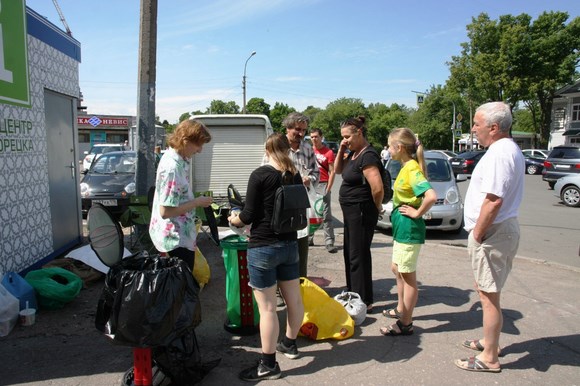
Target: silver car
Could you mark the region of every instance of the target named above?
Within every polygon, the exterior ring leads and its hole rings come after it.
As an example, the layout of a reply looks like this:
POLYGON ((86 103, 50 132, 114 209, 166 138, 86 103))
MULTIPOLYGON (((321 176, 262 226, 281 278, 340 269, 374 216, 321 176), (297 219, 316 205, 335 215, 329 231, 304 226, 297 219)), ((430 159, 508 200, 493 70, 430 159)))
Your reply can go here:
MULTIPOLYGON (((464 175, 459 175, 455 179, 452 169, 446 156, 438 152, 430 151, 424 152, 429 183, 437 193, 437 201, 429 211, 423 215, 426 224, 426 228, 430 230, 439 230, 460 233, 462 228, 463 220, 463 203, 460 192, 457 185, 457 181, 464 181, 468 178, 464 175)), ((384 213, 380 215, 377 223, 377 227, 383 229, 390 229, 392 225, 390 220, 390 216, 393 208, 392 200, 383 205, 384 213)), ((390 159, 385 166, 391 175, 393 185, 401 167, 400 162, 390 159)))
POLYGON ((557 197, 559 197, 566 206, 575 207, 580 207, 580 175, 570 175, 568 176, 562 177, 557 180, 554 187, 554 191, 557 197))

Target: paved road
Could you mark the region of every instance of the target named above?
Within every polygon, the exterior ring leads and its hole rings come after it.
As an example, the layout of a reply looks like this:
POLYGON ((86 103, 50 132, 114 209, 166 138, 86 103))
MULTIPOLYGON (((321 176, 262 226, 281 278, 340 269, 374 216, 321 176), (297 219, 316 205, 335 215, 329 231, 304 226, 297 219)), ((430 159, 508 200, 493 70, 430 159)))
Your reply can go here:
MULTIPOLYGON (((540 175, 525 175, 525 181, 524 196, 519 217, 521 233, 521 238, 518 255, 524 257, 580 268, 580 208, 566 207, 542 179, 540 175)), ((467 232, 463 231, 459 234, 453 234, 448 232, 428 231, 426 240, 453 246, 467 246, 467 232)), ((339 213, 338 192, 342 180, 338 175, 333 190, 333 213, 339 213)), ((458 183, 463 198, 469 185, 470 180, 458 183)), ((380 231, 390 235, 390 231, 380 231)))
MULTIPOLYGON (((525 175, 524 198, 520 210, 519 218, 521 233, 521 237, 518 255, 522 256, 575 267, 580 267, 580 258, 579 254, 580 242, 580 208, 573 208, 565 206, 555 194, 553 190, 549 189, 547 183, 542 180, 541 175, 525 175)), ((469 185, 469 180, 459 184, 463 198, 469 185)))

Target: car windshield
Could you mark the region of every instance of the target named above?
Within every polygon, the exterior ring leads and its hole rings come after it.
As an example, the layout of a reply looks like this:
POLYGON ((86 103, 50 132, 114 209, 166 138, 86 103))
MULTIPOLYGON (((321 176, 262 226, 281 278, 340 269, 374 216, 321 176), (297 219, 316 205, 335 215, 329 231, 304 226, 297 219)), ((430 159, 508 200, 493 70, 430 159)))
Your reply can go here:
POLYGON ((451 151, 443 150, 438 151, 440 152, 451 158, 456 157, 457 155, 457 154, 451 151))
POLYGON ((91 168, 91 173, 106 174, 120 174, 125 173, 134 174, 136 165, 136 156, 132 154, 120 153, 122 154, 105 154, 98 158, 91 168))
POLYGON ((576 159, 580 158, 580 148, 554 148, 551 153, 550 152, 549 158, 555 158, 572 159, 576 159))
POLYGON ((468 152, 460 153, 455 157, 461 158, 468 159, 477 155, 481 153, 482 152, 476 151, 466 151, 468 152))
MULTIPOLYGON (((452 179, 452 175, 448 165, 448 161, 444 159, 434 158, 426 158, 425 161, 427 169, 427 177, 429 181, 448 181, 452 179)), ((390 160, 387 165, 387 169, 392 179, 396 179, 401 169, 401 165, 399 161, 394 160, 390 160)))
POLYGON ((119 146, 96 146, 91 149, 90 154, 102 154, 114 151, 119 151, 124 150, 119 146))

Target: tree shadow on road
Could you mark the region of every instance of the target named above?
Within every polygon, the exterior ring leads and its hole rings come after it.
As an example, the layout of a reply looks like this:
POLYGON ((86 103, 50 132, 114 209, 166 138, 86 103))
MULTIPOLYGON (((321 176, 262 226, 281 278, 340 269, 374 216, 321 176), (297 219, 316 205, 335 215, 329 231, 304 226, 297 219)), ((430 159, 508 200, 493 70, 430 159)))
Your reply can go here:
MULTIPOLYGON (((451 312, 432 314, 414 316, 414 320, 435 320, 439 322, 447 322, 430 328, 425 328, 422 332, 448 332, 474 330, 482 327, 482 314, 481 303, 477 301, 466 311, 451 312)), ((520 335, 520 331, 515 324, 515 321, 523 318, 523 314, 517 310, 507 309, 502 310, 504 318, 502 333, 513 335, 520 335)))
POLYGON ((509 357, 510 354, 525 354, 512 362, 508 362, 502 365, 503 368, 510 369, 518 369, 523 370, 532 368, 541 372, 547 372, 553 365, 563 366, 580 367, 580 336, 578 333, 573 335, 556 336, 546 337, 524 341, 507 346, 502 349, 505 355, 509 357))

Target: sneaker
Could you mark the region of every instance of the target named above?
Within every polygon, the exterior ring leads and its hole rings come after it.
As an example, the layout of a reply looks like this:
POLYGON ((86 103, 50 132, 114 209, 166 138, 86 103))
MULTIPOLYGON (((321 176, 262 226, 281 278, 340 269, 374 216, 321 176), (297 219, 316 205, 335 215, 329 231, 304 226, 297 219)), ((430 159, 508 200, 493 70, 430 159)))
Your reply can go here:
POLYGON ((294 359, 298 358, 299 354, 296 344, 292 344, 289 348, 281 341, 277 344, 276 349, 277 351, 284 354, 287 358, 294 359))
POLYGON ((277 307, 284 307, 286 305, 285 302, 285 301, 280 292, 279 289, 278 289, 276 293, 277 299, 277 307))
POLYGON ((328 244, 327 243, 326 248, 329 253, 337 253, 337 249, 334 245, 330 244, 328 244))
POLYGON ((240 380, 249 381, 274 380, 280 378, 281 372, 278 362, 277 361, 274 368, 270 368, 265 365, 260 359, 257 365, 244 370, 239 373, 240 380))

